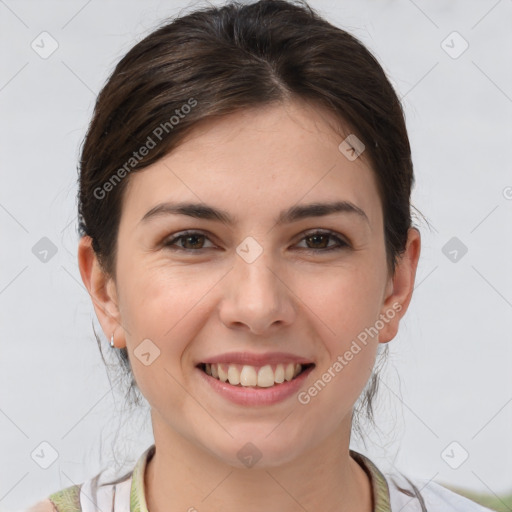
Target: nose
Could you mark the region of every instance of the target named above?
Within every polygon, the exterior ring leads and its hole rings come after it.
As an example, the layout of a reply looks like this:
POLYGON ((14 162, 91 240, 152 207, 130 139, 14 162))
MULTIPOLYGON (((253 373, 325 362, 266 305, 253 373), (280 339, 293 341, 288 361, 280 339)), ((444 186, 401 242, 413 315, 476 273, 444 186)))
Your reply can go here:
POLYGON ((229 328, 245 329, 257 335, 271 334, 273 330, 292 324, 295 317, 294 296, 291 290, 291 283, 286 283, 286 277, 276 264, 263 252, 255 261, 249 263, 237 255, 234 260, 234 266, 227 276, 228 280, 225 293, 220 306, 220 317, 223 323, 229 328))

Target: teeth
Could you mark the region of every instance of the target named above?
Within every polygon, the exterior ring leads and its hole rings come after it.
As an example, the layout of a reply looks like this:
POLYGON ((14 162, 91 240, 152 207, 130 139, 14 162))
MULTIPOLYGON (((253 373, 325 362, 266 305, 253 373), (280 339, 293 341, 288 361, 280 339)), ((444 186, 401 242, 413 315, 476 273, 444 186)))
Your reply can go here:
POLYGON ((218 377, 222 382, 226 382, 227 381, 229 377, 227 372, 221 367, 223 366, 218 365, 218 377))
POLYGON ((233 385, 238 385, 240 382, 240 373, 237 369, 236 367, 230 365, 228 368, 227 376, 228 374, 229 383, 233 385))
POLYGON ((291 381, 293 377, 295 369, 295 365, 293 364, 288 364, 285 369, 285 380, 287 381, 291 381))
POLYGON ((258 370, 257 381, 257 385, 260 387, 272 387, 275 383, 274 371, 273 371, 271 365, 267 365, 262 367, 258 370))
POLYGON ((244 365, 240 374, 240 384, 243 386, 257 386, 257 374, 255 368, 251 366, 244 365))
POLYGON ((285 378, 285 372, 283 364, 278 364, 275 371, 274 381, 277 383, 281 383, 284 382, 285 378))
POLYGON ((255 367, 250 365, 220 364, 211 364, 207 363, 205 366, 205 372, 213 377, 225 382, 229 381, 230 385, 240 385, 246 387, 250 386, 267 387, 271 387, 276 384, 280 384, 286 381, 290 381, 302 371, 302 365, 297 363, 278 364, 274 367, 270 365, 266 365, 261 367, 255 367))

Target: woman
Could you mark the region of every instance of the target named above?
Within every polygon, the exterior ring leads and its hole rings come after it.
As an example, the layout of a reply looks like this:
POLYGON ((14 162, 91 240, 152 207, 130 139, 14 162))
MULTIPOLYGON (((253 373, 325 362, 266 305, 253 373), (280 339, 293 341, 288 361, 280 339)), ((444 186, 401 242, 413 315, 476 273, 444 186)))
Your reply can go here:
POLYGON ((79 268, 103 330, 149 404, 155 441, 140 457, 132 473, 107 483, 100 474, 82 484, 58 491, 30 510, 86 511, 100 510, 153 512, 243 510, 309 511, 488 510, 434 483, 422 488, 402 475, 384 475, 370 459, 348 448, 352 429, 358 426, 356 403, 362 396, 370 417, 379 374, 373 372, 377 355, 395 336, 412 297, 420 249, 420 232, 411 225, 410 194, 414 179, 407 131, 399 100, 377 61, 355 38, 319 17, 309 6, 278 0, 263 0, 247 6, 233 4, 196 11, 159 28, 130 50, 117 66, 99 96, 81 154, 79 204, 80 223, 79 268))

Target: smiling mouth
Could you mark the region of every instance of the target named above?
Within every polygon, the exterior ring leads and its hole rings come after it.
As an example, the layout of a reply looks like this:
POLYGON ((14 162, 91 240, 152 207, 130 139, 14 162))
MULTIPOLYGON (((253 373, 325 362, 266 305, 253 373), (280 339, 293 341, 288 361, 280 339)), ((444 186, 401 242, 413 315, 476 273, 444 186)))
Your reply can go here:
POLYGON ((211 377, 238 387, 251 387, 266 388, 271 387, 294 380, 296 378, 309 368, 315 366, 314 364, 284 363, 269 365, 258 366, 220 363, 200 363, 197 367, 211 377))

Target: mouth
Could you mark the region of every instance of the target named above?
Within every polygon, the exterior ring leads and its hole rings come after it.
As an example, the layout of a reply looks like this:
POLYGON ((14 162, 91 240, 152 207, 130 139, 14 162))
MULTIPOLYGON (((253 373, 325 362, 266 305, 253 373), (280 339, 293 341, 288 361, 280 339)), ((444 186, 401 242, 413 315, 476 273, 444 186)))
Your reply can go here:
POLYGON ((196 366, 207 375, 221 382, 227 383, 234 387, 243 388, 263 388, 278 387, 297 378, 316 364, 312 363, 302 363, 286 363, 268 364, 259 366, 231 363, 200 363, 196 366))

